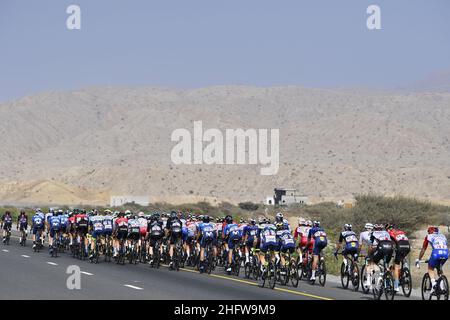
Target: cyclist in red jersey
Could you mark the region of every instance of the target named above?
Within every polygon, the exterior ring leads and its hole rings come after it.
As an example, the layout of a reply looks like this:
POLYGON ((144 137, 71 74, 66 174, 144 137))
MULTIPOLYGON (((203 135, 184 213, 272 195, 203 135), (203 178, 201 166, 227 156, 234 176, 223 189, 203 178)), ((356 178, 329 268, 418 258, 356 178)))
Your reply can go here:
POLYGON ((410 250, 410 243, 408 238, 404 232, 398 229, 394 228, 394 226, 390 224, 386 224, 386 229, 390 235, 391 239, 395 245, 395 249, 394 268, 395 271, 393 275, 394 277, 394 289, 397 293, 399 290, 399 278, 402 260, 409 254, 410 250))

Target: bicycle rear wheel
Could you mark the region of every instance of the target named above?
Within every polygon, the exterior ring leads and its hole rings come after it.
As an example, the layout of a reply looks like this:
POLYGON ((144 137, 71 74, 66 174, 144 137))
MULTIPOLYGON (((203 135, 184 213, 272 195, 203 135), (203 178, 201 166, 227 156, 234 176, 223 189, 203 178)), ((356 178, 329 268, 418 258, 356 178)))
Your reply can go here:
POLYGON ((449 286, 448 281, 445 275, 441 275, 437 282, 436 283, 436 289, 437 293, 436 295, 438 300, 448 300, 449 296, 449 286))
POLYGON ((411 274, 408 268, 404 268, 402 271, 401 280, 400 278, 403 293, 405 297, 410 297, 412 290, 412 279, 411 274))
POLYGON ((386 300, 393 300, 395 296, 394 284, 394 280, 392 275, 390 272, 386 272, 383 277, 384 293, 386 300))
POLYGON ((319 263, 319 283, 321 286, 325 286, 327 273, 326 268, 325 261, 323 260, 322 259, 319 263))
POLYGON ((340 273, 341 283, 343 288, 346 289, 348 288, 349 280, 349 276, 350 275, 346 274, 346 267, 344 263, 345 262, 342 262, 341 267, 340 273))
POLYGON ((353 288, 354 291, 357 292, 359 288, 360 279, 360 275, 359 268, 356 262, 352 262, 351 273, 352 273, 351 277, 353 288))
POLYGON ((268 277, 270 290, 275 288, 277 271, 276 264, 272 263, 274 262, 269 262, 268 269, 267 274, 268 272, 268 277))
POLYGON ((291 281, 292 286, 294 287, 298 287, 299 280, 298 267, 297 263, 295 259, 291 259, 290 265, 289 268, 289 277, 291 281))
POLYGON ((431 280, 428 273, 425 273, 422 280, 421 290, 422 300, 431 300, 432 298, 431 292, 432 288, 431 280))

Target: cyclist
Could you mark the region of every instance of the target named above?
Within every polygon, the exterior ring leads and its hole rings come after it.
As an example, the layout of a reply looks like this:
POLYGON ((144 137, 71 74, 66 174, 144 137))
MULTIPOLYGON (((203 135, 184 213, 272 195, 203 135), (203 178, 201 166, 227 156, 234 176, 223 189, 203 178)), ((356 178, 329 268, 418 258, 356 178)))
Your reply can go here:
POLYGON ((360 233, 359 242, 359 255, 362 252, 368 255, 368 249, 370 248, 371 244, 370 239, 373 228, 374 227, 372 223, 366 223, 364 228, 365 230, 364 231, 360 233), (362 249, 363 247, 367 247, 367 249, 363 250, 362 249))
POLYGON ((238 225, 238 224, 234 223, 233 219, 231 216, 227 216, 226 222, 226 226, 224 230, 224 234, 226 243, 226 249, 228 252, 228 264, 226 270, 228 273, 232 271, 231 265, 232 263, 232 252, 237 244, 238 246, 239 244, 242 239, 242 234, 238 225))
POLYGON ((205 255, 205 249, 210 242, 214 246, 213 253, 214 257, 216 257, 217 251, 215 244, 216 244, 217 236, 214 224, 210 222, 210 217, 206 215, 203 218, 203 222, 200 227, 198 238, 201 234, 200 249, 200 272, 203 272, 205 267, 204 263, 205 255))
POLYGON ((392 241, 395 245, 394 269, 394 275, 393 273, 394 281, 394 289, 397 293, 399 290, 399 280, 401 268, 401 263, 406 257, 410 251, 410 242, 404 231, 395 228, 393 224, 387 224, 385 228, 388 232, 390 236, 392 241))
POLYGON ((147 219, 145 217, 145 213, 141 211, 141 212, 138 213, 138 217, 137 218, 139 226, 140 232, 139 230, 140 236, 140 238, 138 244, 138 250, 140 250, 140 249, 143 244, 145 240, 147 235, 148 223, 147 219))
POLYGON ((113 237, 115 238, 114 245, 114 257, 117 257, 120 249, 120 241, 124 241, 127 239, 128 231, 128 220, 125 216, 125 213, 121 211, 122 212, 119 212, 117 217, 115 221, 114 222, 113 237))
POLYGON ((194 220, 189 220, 186 222, 186 226, 183 226, 184 234, 183 232, 184 249, 186 253, 186 260, 188 260, 189 259, 192 246, 193 242, 197 235, 197 225, 194 220))
POLYGON ((327 246, 327 234, 321 226, 319 221, 313 221, 313 227, 309 230, 308 239, 308 243, 312 242, 314 239, 313 253, 312 274, 310 280, 313 281, 316 279, 316 273, 318 265, 320 252, 327 246))
POLYGON ((299 226, 295 229, 294 234, 294 238, 297 242, 298 243, 297 250, 298 248, 299 257, 298 261, 303 261, 303 255, 306 251, 307 246, 308 242, 308 237, 309 231, 311 227, 309 226, 308 225, 306 220, 302 218, 299 218, 298 221, 299 226))
POLYGON ((249 255, 251 248, 253 248, 256 243, 255 244, 255 239, 258 233, 258 227, 256 224, 256 220, 252 218, 251 220, 250 218, 250 224, 246 225, 243 231, 244 236, 245 252, 245 263, 249 263, 249 255))
POLYGON ((177 214, 175 211, 172 211, 166 225, 166 234, 169 238, 169 254, 170 260, 169 267, 173 267, 173 252, 175 244, 180 240, 181 240, 182 232, 182 223, 177 214))
POLYGON ((386 262, 388 265, 392 257, 393 252, 393 248, 391 238, 388 232, 384 228, 383 224, 375 224, 372 232, 370 236, 370 241, 371 245, 368 250, 369 263, 368 268, 368 274, 366 286, 371 288, 371 275, 374 268, 378 270, 378 262, 382 260, 382 259, 386 259, 386 262))
POLYGON ((277 230, 278 246, 280 253, 280 262, 281 266, 285 266, 285 262, 284 255, 288 253, 293 254, 295 250, 295 241, 288 227, 285 223, 283 223, 278 227, 282 229, 278 231, 277 230))
POLYGON ((136 216, 135 216, 131 214, 129 217, 128 222, 128 237, 127 235, 129 249, 130 247, 130 250, 133 242, 134 242, 138 243, 140 239, 140 232, 141 228, 140 223, 136 216))
POLYGON ((87 253, 88 255, 87 248, 88 240, 86 236, 88 232, 89 222, 88 217, 85 210, 80 210, 79 209, 78 214, 75 215, 75 229, 76 235, 78 238, 78 243, 80 243, 82 236, 84 239, 84 250, 87 257, 87 253))
POLYGON ((13 218, 10 211, 6 211, 4 215, 2 216, 1 221, 1 227, 3 230, 3 243, 6 243, 6 237, 7 233, 11 231, 13 218))
POLYGON ((48 220, 49 234, 49 252, 50 256, 52 254, 54 249, 53 244, 54 240, 59 236, 59 233, 61 229, 61 225, 60 218, 57 213, 52 212, 52 214, 48 216, 48 220))
POLYGON ((91 249, 91 253, 88 259, 92 259, 94 256, 94 250, 96 246, 97 241, 100 239, 103 234, 104 230, 104 223, 103 225, 104 216, 100 215, 97 215, 97 211, 96 213, 95 210, 89 218, 89 233, 93 240, 93 243, 89 243, 91 249))
POLYGON ((23 239, 25 239, 27 234, 26 234, 28 226, 28 217, 25 212, 25 211, 21 210, 20 215, 18 216, 16 229, 20 231, 21 233, 20 245, 21 244, 22 244, 23 239))
POLYGON ((150 258, 149 265, 153 264, 154 260, 154 247, 156 251, 157 250, 161 250, 161 239, 162 239, 164 235, 163 222, 159 214, 155 214, 151 216, 148 228, 149 228, 148 236, 150 241, 149 243, 150 245, 149 250, 150 258), (155 247, 158 242, 160 247, 156 248, 155 247))
POLYGON ((431 245, 432 249, 431 255, 428 262, 428 273, 430 277, 432 286, 431 294, 435 291, 436 280, 437 276, 435 269, 440 263, 445 264, 448 258, 449 254, 447 242, 447 238, 442 234, 436 226, 432 226, 428 228, 427 233, 428 233, 424 240, 418 259, 416 261, 416 265, 421 260, 424 255, 429 244, 431 245))
MULTIPOLYGON (((270 221, 265 218, 262 218, 261 223, 261 228, 259 229, 260 247, 260 252, 261 272, 264 273, 268 263, 265 258, 265 254, 269 251, 276 251, 278 246, 276 238, 276 226, 270 223, 270 221)), ((275 257, 271 257, 272 259, 275 257)))
MULTIPOLYGON (((35 214, 32 218, 32 224, 31 229, 32 227, 32 231, 33 237, 32 235, 33 245, 33 250, 36 246, 36 235, 39 231, 40 232, 42 236, 42 234, 44 227, 44 217, 42 217, 41 212, 37 209, 35 214)), ((42 237, 41 240, 42 242, 42 237)))
POLYGON ((342 250, 343 260, 345 266, 345 270, 348 271, 348 262, 347 257, 350 255, 356 263, 358 260, 358 251, 359 243, 356 234, 352 229, 352 224, 345 224, 343 230, 340 234, 338 242, 336 245, 336 249, 334 255, 337 256, 339 249, 341 249, 343 242, 345 242, 344 247, 342 250))
POLYGON ((68 211, 64 212, 63 210, 58 210, 58 214, 60 218, 61 230, 61 232, 62 236, 66 238, 69 231, 69 216, 67 212, 68 211))

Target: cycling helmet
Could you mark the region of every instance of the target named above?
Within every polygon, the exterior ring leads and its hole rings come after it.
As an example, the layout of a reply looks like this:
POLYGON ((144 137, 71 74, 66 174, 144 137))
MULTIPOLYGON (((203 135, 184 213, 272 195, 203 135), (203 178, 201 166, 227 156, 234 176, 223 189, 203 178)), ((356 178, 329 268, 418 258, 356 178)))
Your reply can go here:
POLYGON ((250 224, 253 225, 255 225, 256 224, 256 220, 252 218, 250 220, 250 224))
POLYGON ((225 220, 227 224, 231 224, 233 221, 233 220, 232 216, 228 215, 225 217, 225 220))
POLYGON ((385 225, 385 229, 387 230, 394 229, 394 225, 389 223, 385 225))
POLYGON ((320 227, 320 221, 314 221, 313 224, 314 227, 320 227))
POLYGON ((347 231, 351 231, 352 229, 352 225, 347 223, 347 224, 344 225, 344 230, 347 231))
POLYGON ((243 223, 245 223, 245 221, 242 217, 240 220, 241 225, 243 223))
POLYGON ((313 224, 311 220, 307 220, 306 222, 306 226, 312 227, 313 224))
POLYGON ((178 215, 176 211, 171 211, 170 215, 170 219, 171 217, 172 219, 177 217, 178 215))
POLYGON ((145 216, 144 211, 143 213, 142 211, 138 213, 138 217, 144 217, 145 216))
POLYGON ((301 226, 305 226, 306 224, 306 223, 305 219, 301 218, 298 218, 298 224, 301 226))
POLYGON ((276 221, 278 222, 282 222, 284 217, 282 213, 280 212, 279 211, 276 215, 276 221))
POLYGON ((428 226, 427 233, 429 234, 436 233, 440 232, 439 231, 438 227, 434 226, 430 226, 429 228, 428 226))
POLYGON ((374 226, 374 230, 379 231, 383 230, 384 226, 381 224, 375 224, 374 226))
POLYGON ((126 214, 122 211, 121 211, 117 214, 119 218, 120 217, 124 217, 125 215, 126 214))
POLYGON ((205 215, 202 220, 204 223, 209 223, 210 221, 210 217, 206 215, 205 215))
POLYGON ((36 208, 35 211, 37 213, 42 212, 41 209, 42 208, 36 208))
POLYGON ((367 230, 371 231, 372 229, 373 231, 374 225, 371 223, 366 223, 364 228, 367 230))

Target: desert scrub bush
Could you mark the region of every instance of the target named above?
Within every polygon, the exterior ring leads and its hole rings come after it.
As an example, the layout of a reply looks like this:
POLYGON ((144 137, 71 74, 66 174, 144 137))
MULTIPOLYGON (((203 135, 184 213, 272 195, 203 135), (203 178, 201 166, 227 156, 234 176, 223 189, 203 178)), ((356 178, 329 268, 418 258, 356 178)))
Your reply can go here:
POLYGON ((243 203, 239 203, 238 205, 242 210, 251 211, 256 211, 259 207, 259 205, 252 202, 241 202, 243 203))

